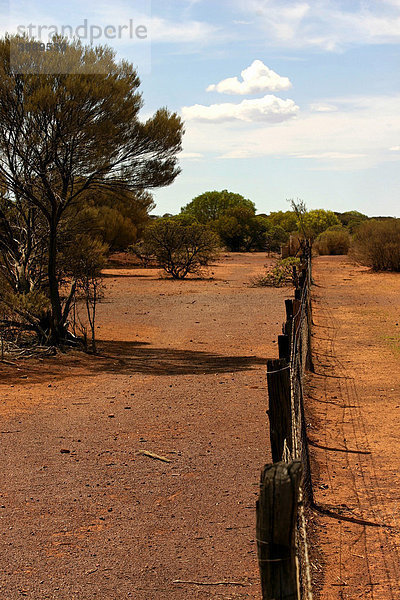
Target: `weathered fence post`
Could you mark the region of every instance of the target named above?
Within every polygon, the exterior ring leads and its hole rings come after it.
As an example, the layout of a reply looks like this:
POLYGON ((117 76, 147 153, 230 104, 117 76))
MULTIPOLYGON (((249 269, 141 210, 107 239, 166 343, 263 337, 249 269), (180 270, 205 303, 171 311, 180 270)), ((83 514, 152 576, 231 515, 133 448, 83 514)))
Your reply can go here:
POLYGON ((285 300, 286 314, 286 321, 283 326, 283 334, 288 336, 289 340, 290 347, 289 360, 291 353, 292 335, 293 327, 293 300, 285 300))
POLYGON ((310 291, 308 291, 308 295, 306 307, 307 329, 307 346, 306 365, 306 369, 314 374, 314 365, 312 355, 312 319, 310 291))
POLYGON ((257 538, 258 556, 261 580, 262 596, 263 600, 300 600, 295 543, 298 499, 302 468, 300 460, 289 463, 282 462, 271 465, 266 465, 261 475, 260 496, 257 505, 257 538))
MULTIPOLYGON (((294 338, 295 344, 297 344, 299 339, 300 333, 301 317, 302 319, 301 309, 302 305, 301 303, 301 299, 296 298, 293 302, 293 309, 294 313, 293 318, 294 334, 294 338)), ((297 351, 294 348, 293 351, 297 351)))
POLYGON ((282 459, 286 439, 286 444, 290 452, 292 451, 292 428, 291 405, 289 364, 285 359, 267 361, 267 375, 269 402, 269 407, 270 435, 272 458, 273 462, 280 462, 282 459))
POLYGON ((290 335, 284 334, 278 336, 278 341, 279 357, 280 359, 284 359, 288 361, 290 360, 291 351, 290 350, 291 340, 289 336, 290 335))
POLYGON ((288 299, 286 300, 285 301, 286 315, 286 319, 290 321, 293 317, 293 301, 292 299, 288 299))

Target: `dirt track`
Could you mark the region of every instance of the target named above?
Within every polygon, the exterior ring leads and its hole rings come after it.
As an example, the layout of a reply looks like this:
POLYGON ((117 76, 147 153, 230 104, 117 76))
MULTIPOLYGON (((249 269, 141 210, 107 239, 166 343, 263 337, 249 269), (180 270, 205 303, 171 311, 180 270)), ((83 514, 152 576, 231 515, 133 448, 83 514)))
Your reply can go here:
POLYGON ((256 499, 260 467, 268 460, 265 377, 266 358, 277 356, 276 341, 284 315, 285 290, 255 289, 246 285, 251 275, 262 272, 264 255, 234 255, 215 268, 212 280, 176 282, 157 279, 156 271, 108 271, 107 276, 107 299, 99 310, 100 357, 94 358, 73 354, 40 362, 26 362, 20 370, 4 367, 0 409, 2 457, 0 511, 2 521, 1 552, 2 573, 0 595, 3 599, 110 600, 133 598, 138 600, 231 599, 260 599, 254 528, 256 499), (173 583, 177 580, 206 582, 232 581, 243 585, 202 586, 173 583), (169 458, 168 464, 137 453, 143 449, 169 458))
POLYGON ((400 507, 399 480, 400 446, 398 442, 400 421, 400 313, 400 274, 375 274, 364 268, 355 266, 342 257, 317 258, 314 267, 316 280, 314 313, 315 333, 316 374, 312 377, 307 410, 310 422, 309 435, 314 445, 312 449, 315 496, 318 505, 331 511, 331 516, 320 516, 315 519, 318 549, 314 549, 313 567, 314 579, 319 582, 316 598, 322 600, 352 600, 359 598, 378 600, 400 599, 400 507), (354 519, 366 520, 369 524, 354 523, 354 519))

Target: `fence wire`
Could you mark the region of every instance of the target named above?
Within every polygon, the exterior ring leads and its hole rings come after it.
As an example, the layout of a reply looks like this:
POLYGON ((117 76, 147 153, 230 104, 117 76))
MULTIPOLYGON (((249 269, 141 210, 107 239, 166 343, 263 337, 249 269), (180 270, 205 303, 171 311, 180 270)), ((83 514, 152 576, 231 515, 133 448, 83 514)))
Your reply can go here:
POLYGON ((279 360, 268 361, 269 414, 272 456, 274 462, 282 462, 300 461, 302 465, 302 475, 299 493, 298 516, 296 535, 296 552, 299 580, 299 597, 303 600, 312 600, 311 572, 307 539, 307 507, 313 505, 313 494, 304 405, 305 375, 308 370, 313 370, 311 344, 312 311, 311 300, 311 257, 309 251, 303 257, 299 270, 294 269, 293 280, 296 288, 295 299, 285 301, 287 318, 283 328, 283 334, 279 340, 279 360))
POLYGON ((307 536, 307 525, 305 508, 313 503, 313 496, 309 452, 307 438, 307 426, 305 418, 304 401, 304 383, 306 371, 312 369, 311 336, 312 317, 311 310, 311 256, 306 256, 302 265, 299 286, 296 290, 296 299, 293 305, 293 320, 290 350, 290 396, 292 423, 292 450, 290 460, 300 460, 303 467, 303 474, 300 492, 300 499, 298 511, 298 527, 296 543, 299 566, 299 573, 301 597, 304 600, 312 600, 312 585, 307 536))

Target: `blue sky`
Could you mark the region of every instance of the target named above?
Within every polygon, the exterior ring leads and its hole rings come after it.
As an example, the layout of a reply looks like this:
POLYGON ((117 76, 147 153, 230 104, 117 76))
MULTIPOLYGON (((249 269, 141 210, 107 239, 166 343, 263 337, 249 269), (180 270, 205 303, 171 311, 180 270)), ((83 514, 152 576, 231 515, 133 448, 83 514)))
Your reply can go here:
POLYGON ((252 199, 261 213, 287 208, 286 198, 302 198, 311 209, 321 207, 341 211, 356 209, 371 215, 400 215, 400 0, 359 1, 329 0, 213 0, 136 0, 120 0, 112 4, 91 0, 84 5, 76 0, 69 3, 10 0, 10 18, 6 30, 29 21, 79 24, 85 18, 96 24, 119 24, 131 19, 148 27, 149 35, 147 41, 119 40, 111 41, 120 55, 138 65, 145 104, 143 116, 149 115, 161 105, 179 112, 185 118, 186 132, 181 160, 182 173, 172 186, 156 191, 157 213, 176 212, 196 195, 211 189, 230 189, 252 199))

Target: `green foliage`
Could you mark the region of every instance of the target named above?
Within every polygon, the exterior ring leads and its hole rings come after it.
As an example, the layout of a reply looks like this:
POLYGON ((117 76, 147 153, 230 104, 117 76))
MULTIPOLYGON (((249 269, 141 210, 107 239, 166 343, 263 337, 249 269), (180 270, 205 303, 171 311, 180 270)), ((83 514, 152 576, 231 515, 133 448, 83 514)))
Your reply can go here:
POLYGON ((349 211, 342 213, 335 213, 343 226, 352 234, 356 231, 359 226, 365 221, 369 219, 369 217, 357 211, 349 211))
POLYGON ((69 246, 64 256, 68 271, 68 275, 79 285, 84 286, 89 279, 97 278, 101 276, 101 271, 106 265, 108 249, 107 245, 103 243, 98 239, 93 239, 90 235, 84 234, 78 234, 73 243, 69 246))
POLYGON ((271 212, 267 218, 270 223, 274 226, 278 226, 282 228, 286 232, 289 234, 296 231, 298 227, 298 220, 294 211, 278 211, 276 212, 271 212))
POLYGON ((142 235, 145 227, 149 221, 149 211, 155 207, 151 193, 140 190, 136 192, 116 190, 112 193, 103 193, 99 190, 88 192, 83 201, 83 207, 79 206, 75 212, 80 222, 85 222, 85 231, 96 237, 109 246, 110 251, 121 251, 126 249, 137 241, 142 235))
POLYGON ((289 285, 293 282, 293 267, 298 267, 300 264, 300 258, 289 257, 288 258, 279 260, 274 267, 265 274, 257 277, 252 280, 252 287, 281 287, 289 285))
POLYGON ((268 228, 265 233, 265 249, 269 252, 279 252, 282 245, 288 242, 289 238, 289 234, 284 228, 279 225, 270 225, 268 222, 268 228))
POLYGON ((239 194, 225 190, 221 191, 212 191, 206 192, 194 198, 191 202, 181 209, 181 214, 187 214, 195 218, 200 224, 206 224, 215 221, 225 215, 228 210, 239 206, 246 208, 255 215, 255 207, 254 203, 239 194))
POLYGON ((330 228, 318 236, 314 244, 313 248, 319 255, 344 255, 348 254, 351 242, 351 237, 348 230, 335 226, 330 228))
POLYGON ((0 300, 0 309, 3 315, 7 315, 8 320, 25 325, 30 328, 40 327, 43 316, 49 309, 49 301, 47 295, 38 290, 34 290, 24 293, 18 293, 5 284, 2 288, 2 292, 0 300))
POLYGON ((215 233, 208 227, 197 222, 187 215, 177 217, 157 219, 145 229, 143 250, 146 254, 155 258, 159 266, 174 279, 184 279, 188 274, 192 273, 200 275, 203 268, 207 266, 212 259, 216 257, 218 245, 218 239, 215 233))
POLYGON ((229 209, 218 219, 211 225, 219 235, 222 243, 228 250, 235 252, 242 251, 261 250, 265 250, 266 246, 266 239, 265 235, 268 228, 268 224, 264 217, 255 216, 253 210, 244 205, 240 205, 229 209))
POLYGON ((361 224, 355 235, 352 250, 354 257, 362 264, 372 267, 373 270, 380 271, 391 271, 400 272, 400 219, 377 220, 373 219, 361 224))
POLYGON ((147 244, 142 239, 132 245, 127 249, 130 254, 132 254, 138 258, 144 268, 148 268, 152 262, 156 260, 154 256, 151 252, 147 244))
POLYGON ((329 228, 336 225, 340 225, 340 221, 333 211, 317 209, 305 212, 298 217, 298 230, 304 234, 307 239, 313 241, 322 233, 329 228))

